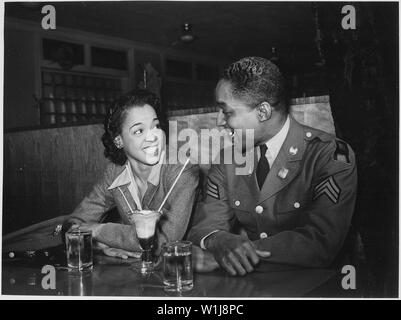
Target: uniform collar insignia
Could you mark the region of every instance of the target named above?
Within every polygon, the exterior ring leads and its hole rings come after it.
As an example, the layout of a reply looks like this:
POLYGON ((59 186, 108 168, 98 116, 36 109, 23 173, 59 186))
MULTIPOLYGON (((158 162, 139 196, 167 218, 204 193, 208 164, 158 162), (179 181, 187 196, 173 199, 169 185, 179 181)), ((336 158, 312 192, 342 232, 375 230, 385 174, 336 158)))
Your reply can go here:
POLYGON ((282 167, 279 171, 278 174, 278 175, 281 179, 285 179, 286 178, 289 171, 287 168, 282 167))
POLYGON ((289 150, 289 153, 292 155, 296 155, 298 152, 298 148, 296 147, 291 146, 289 150))

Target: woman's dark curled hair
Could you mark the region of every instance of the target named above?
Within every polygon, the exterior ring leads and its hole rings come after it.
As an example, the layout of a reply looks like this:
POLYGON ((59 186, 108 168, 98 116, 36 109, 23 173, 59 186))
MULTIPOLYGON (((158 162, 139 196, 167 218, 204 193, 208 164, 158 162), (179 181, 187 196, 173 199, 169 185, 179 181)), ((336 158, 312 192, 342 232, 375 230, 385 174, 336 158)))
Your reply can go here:
POLYGON ((119 98, 112 102, 107 111, 104 123, 104 128, 105 132, 102 137, 102 141, 105 148, 104 155, 114 163, 119 165, 123 165, 126 162, 127 158, 123 149, 118 149, 113 141, 121 132, 121 128, 128 111, 133 107, 141 107, 147 104, 154 108, 161 124, 163 130, 164 119, 160 118, 160 99, 154 94, 146 90, 139 89, 135 89, 119 97, 119 98))

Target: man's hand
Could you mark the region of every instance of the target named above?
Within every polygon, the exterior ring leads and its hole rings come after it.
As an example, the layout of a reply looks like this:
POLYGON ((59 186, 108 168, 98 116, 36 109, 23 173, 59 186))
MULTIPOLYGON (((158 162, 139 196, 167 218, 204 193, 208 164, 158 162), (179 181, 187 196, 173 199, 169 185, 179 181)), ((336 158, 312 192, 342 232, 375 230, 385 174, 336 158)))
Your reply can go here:
POLYGON ((194 271, 199 272, 210 272, 220 267, 219 266, 219 265, 213 256, 213 254, 196 246, 193 246, 192 255, 193 257, 192 262, 194 270, 194 271))
POLYGON ((132 252, 121 249, 116 248, 112 248, 103 243, 96 241, 94 244, 94 250, 97 250, 102 252, 107 256, 113 257, 117 257, 123 259, 128 259, 128 257, 136 258, 140 258, 142 253, 138 252, 132 252))
POLYGON ((218 231, 205 239, 205 245, 208 251, 213 253, 214 257, 221 267, 225 269, 228 273, 234 276, 237 275, 244 275, 253 271, 255 265, 259 264, 259 257, 270 257, 270 252, 256 250, 252 242, 244 235, 237 235, 224 231, 218 231))

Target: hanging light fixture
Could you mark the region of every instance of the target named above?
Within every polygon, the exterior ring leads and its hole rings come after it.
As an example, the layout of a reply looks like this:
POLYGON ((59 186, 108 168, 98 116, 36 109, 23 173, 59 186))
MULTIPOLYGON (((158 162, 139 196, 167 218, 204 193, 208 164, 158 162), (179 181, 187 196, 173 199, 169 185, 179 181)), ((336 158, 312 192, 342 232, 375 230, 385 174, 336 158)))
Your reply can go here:
POLYGON ((198 38, 197 36, 193 34, 192 30, 192 26, 190 23, 186 22, 181 26, 182 30, 180 35, 176 38, 178 39, 174 41, 169 45, 173 47, 180 44, 189 44, 191 43, 198 38))
POLYGON ((180 36, 180 40, 185 43, 189 43, 195 40, 195 38, 196 38, 192 32, 192 25, 189 23, 184 23, 182 27, 182 35, 180 36))

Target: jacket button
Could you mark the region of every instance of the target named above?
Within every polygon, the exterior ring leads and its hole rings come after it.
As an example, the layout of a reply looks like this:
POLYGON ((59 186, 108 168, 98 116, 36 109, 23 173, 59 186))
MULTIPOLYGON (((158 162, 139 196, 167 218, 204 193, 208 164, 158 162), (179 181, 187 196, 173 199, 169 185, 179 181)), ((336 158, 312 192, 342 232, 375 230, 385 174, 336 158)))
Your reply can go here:
POLYGON ((300 208, 300 203, 299 202, 295 202, 294 204, 294 208, 296 208, 296 209, 300 208))
POLYGON ((268 237, 267 233, 263 232, 261 233, 260 234, 260 239, 263 239, 268 237))
POLYGON ((235 200, 235 204, 234 202, 235 206, 238 206, 236 207, 240 206, 240 202, 238 199, 236 202, 235 200))
POLYGON ((256 213, 261 214, 263 213, 263 207, 259 205, 257 207, 256 205, 255 211, 256 213))

